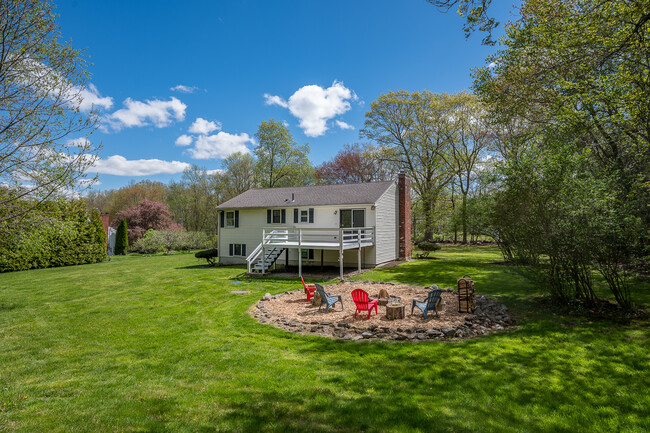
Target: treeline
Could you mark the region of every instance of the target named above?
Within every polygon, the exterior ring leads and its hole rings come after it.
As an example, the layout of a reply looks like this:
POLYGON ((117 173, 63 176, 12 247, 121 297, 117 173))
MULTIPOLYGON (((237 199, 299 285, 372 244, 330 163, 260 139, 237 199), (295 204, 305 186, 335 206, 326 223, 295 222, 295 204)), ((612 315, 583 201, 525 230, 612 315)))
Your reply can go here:
POLYGON ((497 240, 506 259, 531 266, 537 270, 543 285, 555 299, 564 302, 576 300, 594 305, 598 297, 594 285, 594 273, 600 274, 620 306, 629 310, 632 304, 631 268, 647 269, 650 246, 650 85, 648 78, 648 57, 650 42, 647 7, 638 2, 565 1, 537 0, 523 2, 520 19, 510 24, 502 43, 505 47, 487 60, 493 66, 475 70, 475 91, 485 105, 495 137, 494 148, 498 159, 492 177, 493 190, 484 200, 487 229, 497 240))

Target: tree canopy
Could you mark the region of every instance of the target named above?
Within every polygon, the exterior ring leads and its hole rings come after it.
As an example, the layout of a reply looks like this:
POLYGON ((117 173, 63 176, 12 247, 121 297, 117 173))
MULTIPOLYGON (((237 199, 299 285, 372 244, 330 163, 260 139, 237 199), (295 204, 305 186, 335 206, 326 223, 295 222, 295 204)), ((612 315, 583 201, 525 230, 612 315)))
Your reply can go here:
POLYGON ((30 211, 17 202, 22 198, 29 197, 31 203, 37 203, 52 195, 75 186, 75 181, 93 164, 95 148, 86 138, 95 128, 97 117, 82 97, 87 84, 86 62, 80 51, 60 41, 60 33, 51 4, 46 0, 0 1, 1 46, 0 55, 0 184, 7 192, 0 201, 0 205, 9 210, 3 218, 11 219, 30 211))

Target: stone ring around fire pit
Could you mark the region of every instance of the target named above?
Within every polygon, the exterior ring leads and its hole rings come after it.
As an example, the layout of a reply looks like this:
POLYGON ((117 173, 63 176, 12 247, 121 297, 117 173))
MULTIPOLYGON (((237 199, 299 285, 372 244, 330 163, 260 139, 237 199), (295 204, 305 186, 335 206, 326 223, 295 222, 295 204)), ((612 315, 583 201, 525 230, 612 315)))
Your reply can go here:
POLYGON ((344 307, 342 311, 339 307, 326 313, 307 301, 303 290, 288 291, 274 296, 267 294, 250 309, 250 314, 261 323, 270 325, 296 333, 317 335, 346 340, 376 339, 417 341, 434 340, 454 340, 477 337, 513 327, 517 324, 504 305, 484 296, 476 296, 474 314, 458 313, 458 295, 450 289, 443 290, 442 299, 446 305, 444 310, 438 309, 439 319, 431 312, 427 321, 417 308, 412 315, 409 306, 412 299, 423 299, 431 288, 425 287, 381 282, 353 281, 326 286, 326 291, 342 295, 344 307), (369 320, 365 312, 354 319, 356 308, 351 296, 351 291, 358 288, 362 289, 379 299, 380 289, 390 293, 383 298, 393 298, 384 305, 379 305, 377 314, 373 311, 369 320), (402 318, 398 318, 399 313, 388 313, 394 307, 386 304, 400 303, 402 308, 394 308, 405 312, 402 318), (388 314, 396 314, 395 319, 388 319, 388 314))

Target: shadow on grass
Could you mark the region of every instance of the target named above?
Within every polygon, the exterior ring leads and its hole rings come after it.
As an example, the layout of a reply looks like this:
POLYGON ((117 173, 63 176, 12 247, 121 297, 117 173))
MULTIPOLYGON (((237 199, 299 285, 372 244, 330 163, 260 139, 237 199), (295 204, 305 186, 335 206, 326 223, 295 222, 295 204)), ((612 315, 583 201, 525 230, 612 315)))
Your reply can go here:
MULTIPOLYGON (((650 427, 644 403, 628 396, 639 395, 647 401, 646 382, 633 379, 644 372, 643 347, 641 341, 621 353, 619 345, 599 325, 560 330, 552 319, 516 331, 457 343, 350 343, 318 338, 307 338, 298 351, 314 361, 309 367, 313 376, 313 386, 296 393, 290 385, 258 387, 242 390, 236 401, 229 403, 223 414, 228 425, 239 431, 468 431, 530 432, 621 431, 633 427, 650 427)), ((276 375, 283 376, 282 367, 276 368, 276 375)))

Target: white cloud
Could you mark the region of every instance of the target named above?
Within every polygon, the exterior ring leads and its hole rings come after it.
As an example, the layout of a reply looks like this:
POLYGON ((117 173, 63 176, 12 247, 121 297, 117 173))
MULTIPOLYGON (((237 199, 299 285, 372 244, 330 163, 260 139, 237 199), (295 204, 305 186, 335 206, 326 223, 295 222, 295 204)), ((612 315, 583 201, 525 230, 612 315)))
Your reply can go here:
POLYGON ((492 69, 493 68, 497 66, 498 65, 494 62, 492 62, 488 64, 488 68, 492 69))
POLYGON ((188 86, 179 84, 179 85, 170 88, 170 90, 185 93, 192 93, 197 90, 198 90, 198 87, 194 86, 188 86))
POLYGON ((150 159, 128 160, 124 157, 120 155, 113 155, 105 159, 99 158, 94 162, 94 167, 86 171, 102 174, 106 174, 122 176, 143 176, 159 174, 173 174, 181 172, 190 167, 190 164, 178 161, 167 161, 156 159, 150 159))
POLYGON ((80 100, 79 109, 84 112, 87 112, 96 107, 100 107, 106 109, 110 109, 113 105, 113 97, 101 97, 96 86, 91 83, 86 89, 75 87, 73 91, 78 92, 78 96, 80 100))
POLYGON ((222 125, 218 122, 208 121, 202 118, 197 118, 188 130, 190 133, 197 134, 207 135, 216 130, 221 130, 222 125))
POLYGON ((182 103, 179 99, 172 97, 169 101, 157 100, 147 100, 143 102, 127 98, 123 104, 126 107, 116 111, 107 117, 107 121, 113 129, 118 130, 124 127, 140 127, 150 125, 160 128, 167 126, 174 120, 182 121, 185 117, 186 104, 182 103))
POLYGON ((183 134, 176 139, 175 144, 178 146, 187 146, 191 145, 193 141, 193 137, 185 134, 183 134))
POLYGON ((70 146, 74 147, 83 148, 87 148, 91 146, 91 142, 86 138, 82 137, 78 138, 74 139, 68 140, 67 144, 70 146))
POLYGON ((300 126, 307 136, 314 137, 323 135, 328 130, 327 121, 350 110, 350 102, 358 99, 357 95, 337 80, 328 88, 323 88, 317 85, 308 85, 298 89, 289 99, 287 103, 281 97, 268 94, 264 95, 267 105, 278 105, 289 109, 292 114, 300 120, 300 126))
POLYGON ((352 130, 356 129, 351 125, 339 120, 336 120, 335 122, 340 129, 347 130, 352 130))
POLYGON ((218 159, 225 158, 235 152, 250 153, 247 143, 254 144, 255 140, 246 133, 236 134, 232 134, 221 131, 214 135, 201 135, 196 138, 194 147, 188 150, 194 159, 203 159, 216 158, 218 159))
POLYGON ((226 170, 222 169, 215 169, 211 170, 206 170, 206 173, 209 175, 222 174, 226 172, 226 170))
POLYGON ((288 103, 279 96, 266 93, 264 96, 266 105, 278 105, 285 108, 289 108, 288 103))

